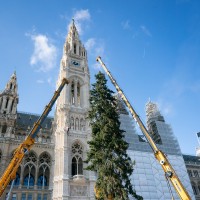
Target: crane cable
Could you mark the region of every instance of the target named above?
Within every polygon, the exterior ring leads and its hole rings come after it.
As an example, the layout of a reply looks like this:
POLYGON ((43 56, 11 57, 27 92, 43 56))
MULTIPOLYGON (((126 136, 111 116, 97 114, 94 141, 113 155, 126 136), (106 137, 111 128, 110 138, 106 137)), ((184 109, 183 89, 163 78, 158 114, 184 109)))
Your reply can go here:
POLYGON ((173 194, 172 189, 170 184, 169 179, 166 174, 165 172, 165 176, 167 183, 167 185, 169 189, 170 194, 172 198, 172 200, 175 200, 173 194))
POLYGON ((10 196, 12 192, 12 190, 14 186, 15 179, 13 179, 11 184, 9 192, 6 198, 6 200, 10 200, 10 196))

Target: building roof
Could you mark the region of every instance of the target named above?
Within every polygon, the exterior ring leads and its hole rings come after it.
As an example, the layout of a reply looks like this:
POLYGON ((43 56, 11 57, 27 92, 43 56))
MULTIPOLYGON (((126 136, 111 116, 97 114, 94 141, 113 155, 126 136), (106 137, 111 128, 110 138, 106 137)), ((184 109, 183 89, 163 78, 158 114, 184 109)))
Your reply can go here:
POLYGON ((187 163, 193 163, 200 164, 200 157, 198 156, 187 155, 183 155, 184 161, 187 163))
MULTIPOLYGON (((36 121, 37 121, 40 116, 40 115, 29 113, 21 112, 17 112, 17 126, 20 128, 25 128, 25 129, 29 127, 31 128, 36 121)), ((51 129, 52 125, 53 117, 47 117, 43 123, 42 124, 42 128, 45 129, 51 129)))

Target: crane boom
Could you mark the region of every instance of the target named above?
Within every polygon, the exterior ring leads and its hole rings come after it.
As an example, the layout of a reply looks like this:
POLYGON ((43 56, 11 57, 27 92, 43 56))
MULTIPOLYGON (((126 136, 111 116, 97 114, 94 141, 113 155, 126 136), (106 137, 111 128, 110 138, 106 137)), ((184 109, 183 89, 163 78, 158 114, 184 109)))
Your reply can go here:
POLYGON ((40 129, 42 124, 48 115, 52 108, 55 102, 59 96, 64 86, 70 82, 68 80, 64 78, 61 83, 59 87, 55 92, 52 98, 49 103, 45 108, 42 114, 39 118, 36 123, 34 123, 33 127, 25 139, 18 147, 15 151, 13 157, 8 166, 5 170, 1 178, 0 179, 0 195, 1 197, 3 193, 7 186, 11 181, 15 179, 18 168, 21 163, 23 158, 24 158, 26 152, 30 151, 31 148, 35 142, 35 137, 36 137, 38 132, 40 129))
POLYGON ((145 137, 146 138, 154 153, 155 157, 159 162, 163 169, 165 173, 165 175, 171 182, 173 186, 180 198, 180 199, 185 200, 191 200, 191 199, 188 193, 184 187, 180 180, 176 174, 174 170, 166 156, 161 150, 159 150, 157 146, 153 140, 148 132, 148 131, 138 115, 119 86, 116 81, 111 74, 104 63, 102 61, 100 56, 96 58, 98 59, 97 60, 101 65, 109 77, 111 81, 115 87, 117 91, 120 95, 122 99, 128 108, 132 116, 138 124, 145 137))

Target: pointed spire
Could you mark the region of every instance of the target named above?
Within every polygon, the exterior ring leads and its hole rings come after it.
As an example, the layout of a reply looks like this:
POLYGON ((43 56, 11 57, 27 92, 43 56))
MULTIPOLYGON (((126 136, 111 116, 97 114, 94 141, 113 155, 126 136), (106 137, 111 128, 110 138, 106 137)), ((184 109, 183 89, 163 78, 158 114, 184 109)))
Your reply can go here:
POLYGON ((16 71, 14 71, 14 72, 11 76, 9 81, 7 83, 5 89, 0 95, 0 113, 9 114, 16 114, 16 111, 18 102, 17 85, 17 80, 16 71))
POLYGON ((11 79, 16 80, 17 79, 16 72, 15 70, 14 72, 11 76, 11 79))
POLYGON ((75 20, 73 18, 71 24, 70 22, 69 31, 66 40, 65 45, 64 43, 63 55, 66 56, 69 54, 73 54, 79 57, 80 58, 87 58, 87 53, 84 46, 81 42, 79 38, 79 34, 75 24, 75 20))
POLYGON ((72 27, 77 30, 75 23, 75 19, 73 17, 72 19, 72 27))
POLYGON ((79 40, 79 35, 75 24, 75 20, 73 18, 70 26, 69 32, 67 38, 69 35, 73 38, 71 39, 75 39, 79 40))
POLYGON ((10 79, 7 83, 5 89, 5 91, 9 91, 13 92, 17 94, 17 79, 16 72, 15 70, 13 74, 12 74, 10 79))
POLYGON ((72 25, 75 26, 75 21, 73 17, 72 20, 72 25))

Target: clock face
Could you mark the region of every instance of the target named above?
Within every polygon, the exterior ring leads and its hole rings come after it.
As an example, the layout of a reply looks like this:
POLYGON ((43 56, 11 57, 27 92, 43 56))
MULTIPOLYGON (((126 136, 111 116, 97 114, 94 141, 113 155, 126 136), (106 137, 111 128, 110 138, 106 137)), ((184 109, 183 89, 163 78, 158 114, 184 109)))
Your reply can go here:
POLYGON ((80 66, 80 63, 77 61, 73 60, 71 61, 72 65, 78 67, 76 66, 80 66))

